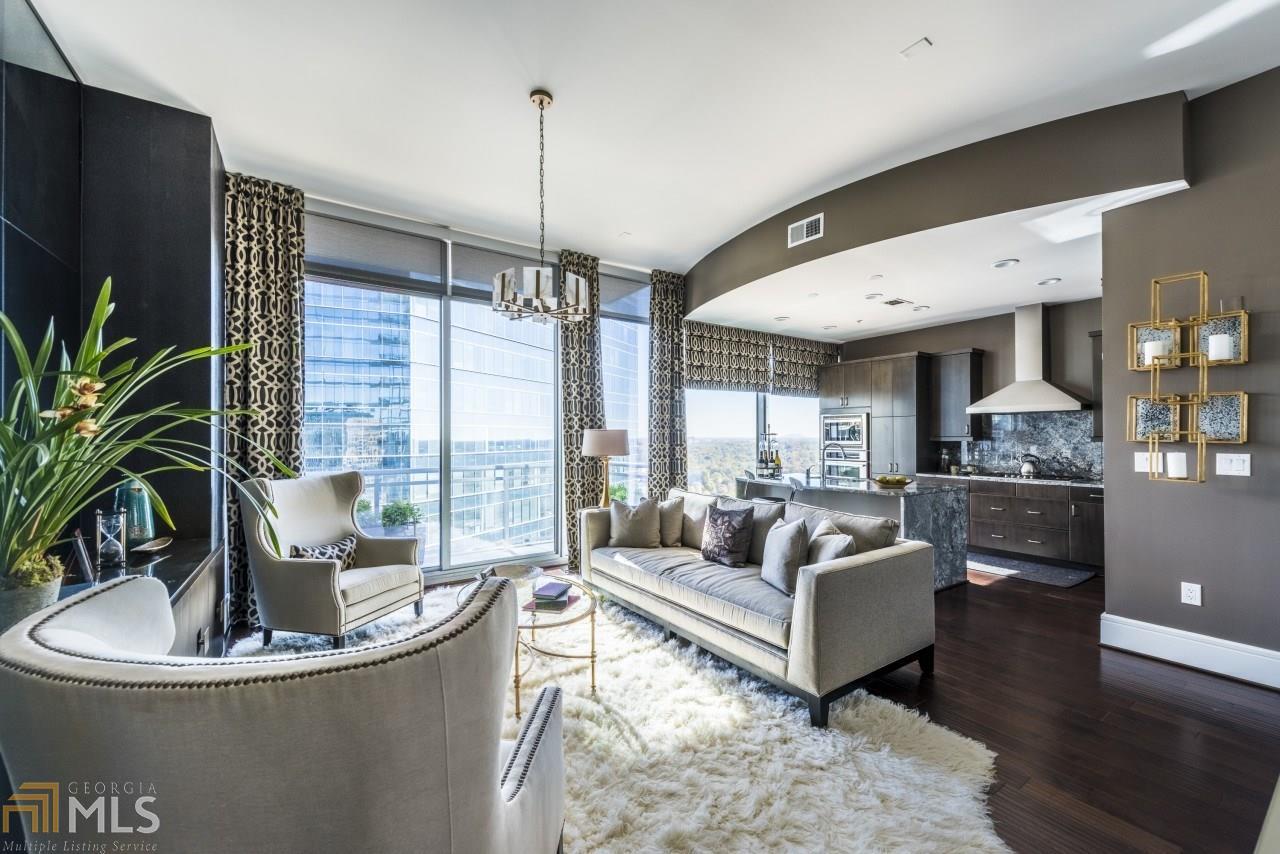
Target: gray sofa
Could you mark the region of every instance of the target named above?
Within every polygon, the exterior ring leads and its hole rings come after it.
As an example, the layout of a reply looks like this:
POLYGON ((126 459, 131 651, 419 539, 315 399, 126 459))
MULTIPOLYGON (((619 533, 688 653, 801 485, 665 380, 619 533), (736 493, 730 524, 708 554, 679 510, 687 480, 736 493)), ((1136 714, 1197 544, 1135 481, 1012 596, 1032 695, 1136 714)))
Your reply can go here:
POLYGON ((703 560, 700 551, 707 510, 714 501, 733 510, 748 504, 737 499, 672 490, 684 503, 679 545, 656 548, 610 547, 610 511, 595 507, 580 512, 580 564, 584 580, 599 592, 707 650, 807 701, 813 726, 826 726, 829 704, 872 677, 918 661, 923 674, 932 673, 934 634, 933 548, 927 543, 897 539, 896 520, 846 514, 796 503, 749 502, 758 509, 748 565, 736 569, 703 560), (768 528, 779 515, 789 522, 803 515, 811 532, 824 517, 855 540, 856 555, 801 567, 793 598, 762 580, 759 565, 768 528))

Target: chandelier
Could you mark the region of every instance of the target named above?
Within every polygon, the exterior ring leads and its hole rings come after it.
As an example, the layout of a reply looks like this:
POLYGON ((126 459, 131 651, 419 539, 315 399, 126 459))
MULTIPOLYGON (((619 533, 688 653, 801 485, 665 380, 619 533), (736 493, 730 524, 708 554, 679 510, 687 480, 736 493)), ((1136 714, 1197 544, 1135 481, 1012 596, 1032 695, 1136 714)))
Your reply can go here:
POLYGON ((492 309, 514 319, 529 317, 540 324, 553 320, 580 321, 589 315, 588 283, 582 276, 564 272, 562 265, 557 289, 554 285, 554 271, 545 262, 545 111, 552 103, 552 94, 539 88, 530 93, 530 101, 539 109, 539 257, 537 266, 512 267, 498 273, 493 277, 492 309))

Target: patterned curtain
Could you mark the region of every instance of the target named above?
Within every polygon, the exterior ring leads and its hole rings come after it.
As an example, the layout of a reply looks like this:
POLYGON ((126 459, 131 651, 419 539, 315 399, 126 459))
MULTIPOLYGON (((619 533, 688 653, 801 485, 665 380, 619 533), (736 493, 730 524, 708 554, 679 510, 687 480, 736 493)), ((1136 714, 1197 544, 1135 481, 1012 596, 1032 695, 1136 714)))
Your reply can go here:
POLYGON ((604 470, 599 458, 585 457, 580 453, 584 429, 604 429, 605 423, 599 317, 599 258, 568 250, 561 250, 560 262, 565 272, 583 276, 588 282, 589 312, 586 320, 574 322, 560 322, 560 348, 562 439, 564 466, 564 518, 569 571, 578 571, 578 514, 580 510, 598 504, 604 470))
MULTIPOLYGON (((297 189, 254 177, 226 174, 224 301, 227 343, 253 342, 255 347, 226 357, 224 403, 227 409, 250 409, 257 415, 229 418, 226 426, 240 435, 228 435, 226 453, 253 477, 279 476, 264 454, 247 439, 270 451, 296 472, 302 468, 303 372, 302 322, 304 237, 303 194, 297 189)), ((231 603, 229 623, 245 622, 256 628, 257 610, 248 568, 237 487, 226 485, 228 586, 231 603)))
POLYGON ((721 326, 686 320, 684 324, 685 388, 768 392, 770 384, 770 335, 764 332, 721 326))
POLYGON ((772 393, 778 395, 815 397, 818 392, 818 368, 838 361, 838 345, 782 335, 770 335, 772 351, 772 393))
POLYGON ((684 276, 654 269, 651 274, 650 312, 649 421, 649 496, 656 500, 663 500, 671 487, 687 489, 687 456, 684 399, 685 376, 684 365, 683 328, 685 286, 684 276))

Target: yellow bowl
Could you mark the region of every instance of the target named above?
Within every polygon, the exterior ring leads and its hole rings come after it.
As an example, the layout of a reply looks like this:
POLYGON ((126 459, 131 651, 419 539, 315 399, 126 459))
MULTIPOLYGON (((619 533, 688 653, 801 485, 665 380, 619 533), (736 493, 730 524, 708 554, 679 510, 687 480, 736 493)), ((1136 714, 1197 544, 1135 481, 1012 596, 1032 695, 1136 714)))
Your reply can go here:
POLYGON ((911 482, 911 478, 901 475, 882 475, 874 478, 875 482, 883 486, 893 486, 898 487, 907 485, 911 482))

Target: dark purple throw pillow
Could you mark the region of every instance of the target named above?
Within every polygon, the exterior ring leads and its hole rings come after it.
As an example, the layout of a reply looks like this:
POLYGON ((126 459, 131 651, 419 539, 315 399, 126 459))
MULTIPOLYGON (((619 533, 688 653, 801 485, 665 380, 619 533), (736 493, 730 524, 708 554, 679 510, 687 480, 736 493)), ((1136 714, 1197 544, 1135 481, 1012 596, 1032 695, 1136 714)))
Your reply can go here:
POLYGON ((754 517, 754 509, 728 510, 712 505, 709 509, 705 524, 701 554, 705 560, 733 567, 742 567, 746 562, 751 543, 754 517))

